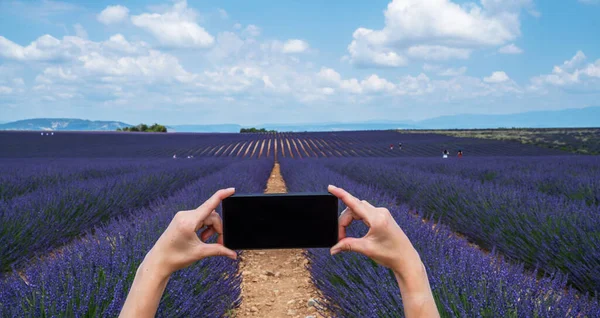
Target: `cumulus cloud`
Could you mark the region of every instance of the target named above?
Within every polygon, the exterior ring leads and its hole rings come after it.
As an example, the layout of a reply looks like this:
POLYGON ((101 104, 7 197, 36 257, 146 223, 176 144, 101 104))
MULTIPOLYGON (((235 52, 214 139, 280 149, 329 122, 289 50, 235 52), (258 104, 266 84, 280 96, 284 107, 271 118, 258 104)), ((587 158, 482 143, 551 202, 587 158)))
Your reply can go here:
POLYGON ((115 5, 113 6, 108 6, 102 11, 97 15, 97 20, 102 23, 106 25, 114 24, 124 22, 128 18, 129 12, 129 8, 119 5, 115 5))
POLYGON ((66 59, 73 55, 73 51, 78 49, 78 44, 83 40, 77 37, 65 37, 63 41, 58 40, 50 35, 46 34, 35 40, 25 47, 15 43, 0 35, 0 56, 9 59, 24 61, 48 61, 66 59))
POLYGON ((406 58, 432 60, 467 59, 473 49, 504 45, 520 36, 520 13, 525 7, 534 13, 532 0, 512 0, 508 1, 490 0, 482 0, 479 5, 471 3, 462 6, 449 0, 393 0, 384 12, 385 26, 381 31, 360 27, 353 34, 353 39, 348 48, 350 62, 360 66, 373 66, 394 67, 406 65, 406 58))
POLYGON ((302 53, 308 50, 309 46, 307 42, 302 40, 296 39, 290 39, 284 43, 282 50, 283 53, 302 53))
POLYGON ((421 74, 415 77, 409 76, 402 77, 398 83, 392 82, 376 74, 372 74, 361 80, 354 78, 350 78, 344 79, 338 72, 331 68, 323 67, 317 74, 317 81, 325 87, 337 87, 340 91, 352 94, 383 94, 396 95, 419 94, 423 93, 428 89, 424 89, 424 82, 428 82, 429 78, 425 75, 421 74))
POLYGON ((571 59, 566 61, 561 65, 554 66, 551 73, 538 76, 532 78, 530 88, 534 90, 543 90, 548 87, 559 87, 573 91, 600 91, 600 59, 590 63, 586 63, 587 58, 583 52, 579 51, 571 59))
MULTIPOLYGON (((244 29, 242 33, 244 36, 255 37, 259 36, 261 32, 261 30, 258 26, 251 24, 244 29)), ((241 26, 240 27, 241 29, 241 26)))
POLYGON ((484 82, 489 83, 501 83, 509 81, 510 79, 506 73, 502 71, 495 71, 497 72, 493 72, 490 76, 486 77, 484 77, 484 82))
POLYGON ((14 90, 10 87, 0 85, 0 95, 4 94, 5 95, 11 94, 13 91, 14 90))
POLYGON ((84 27, 80 24, 78 23, 73 25, 75 32, 76 36, 81 38, 86 39, 88 38, 88 34, 84 27))
POLYGON ((418 45, 408 48, 406 53, 410 57, 414 59, 435 60, 463 59, 468 59, 472 50, 467 49, 453 48, 443 46, 435 45, 418 45))
POLYGON ((511 43, 511 44, 504 46, 498 49, 498 52, 504 54, 519 54, 523 53, 523 50, 515 45, 516 44, 511 43))
POLYGON ((197 23, 197 13, 192 9, 187 7, 187 2, 184 0, 176 3, 166 11, 161 13, 145 13, 131 17, 131 21, 134 25, 143 29, 152 34, 163 46, 182 48, 204 48, 212 46, 215 38, 197 23))
POLYGON ((444 68, 438 65, 434 65, 425 63, 423 66, 423 70, 427 72, 433 72, 439 76, 450 77, 458 76, 463 75, 467 72, 467 67, 451 68, 444 68))

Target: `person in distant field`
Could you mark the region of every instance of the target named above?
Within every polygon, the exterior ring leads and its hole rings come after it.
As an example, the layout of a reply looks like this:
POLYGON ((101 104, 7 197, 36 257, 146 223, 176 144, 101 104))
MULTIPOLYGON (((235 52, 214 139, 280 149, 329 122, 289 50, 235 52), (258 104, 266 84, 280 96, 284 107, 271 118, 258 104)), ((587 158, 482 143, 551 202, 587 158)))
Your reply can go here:
POLYGON ((449 151, 446 149, 444 149, 443 152, 443 158, 448 158, 449 154, 449 151))
POLYGON ((393 144, 390 144, 390 150, 393 150, 393 146, 394 148, 393 144))
MULTIPOLYGON (((357 198, 340 188, 330 185, 328 191, 345 203, 347 207, 339 217, 338 243, 330 249, 331 256, 343 252, 356 252, 369 257, 375 262, 392 270, 398 284, 406 317, 440 317, 432 292, 425 267, 418 253, 408 238, 387 209, 374 207, 368 202, 357 198), (370 228, 364 237, 346 237, 346 228, 354 221, 361 221, 370 228)), ((237 256, 236 252, 223 246, 223 231, 222 220, 215 210, 224 199, 234 194, 234 187, 218 191, 198 208, 194 210, 177 212, 171 222, 140 264, 119 317, 151 317, 155 315, 164 291, 171 276, 176 271, 187 267, 204 258, 218 256, 225 256, 235 260, 237 256), (217 243, 205 243, 213 234, 217 234, 217 243), (204 229, 199 238, 197 232, 204 229)))
POLYGON ((401 150, 402 150, 402 143, 399 143, 398 145, 398 149, 401 150))
POLYGON ((177 157, 175 153, 173 156, 173 159, 177 159, 177 157))
POLYGON ((462 158, 463 157, 463 153, 462 150, 458 150, 457 155, 458 158, 462 158))

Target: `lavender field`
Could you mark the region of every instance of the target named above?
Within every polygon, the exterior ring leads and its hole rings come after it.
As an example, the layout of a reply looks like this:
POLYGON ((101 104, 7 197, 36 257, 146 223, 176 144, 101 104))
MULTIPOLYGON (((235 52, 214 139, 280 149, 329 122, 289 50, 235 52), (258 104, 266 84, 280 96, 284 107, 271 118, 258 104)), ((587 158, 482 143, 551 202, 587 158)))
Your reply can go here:
MULTIPOLYGON (((443 317, 600 317, 600 157, 576 155, 514 142, 451 137, 433 134, 402 134, 392 131, 357 132, 232 134, 66 133, 43 135, 38 132, 0 132, 0 317, 110 317, 118 315, 139 264, 178 210, 195 208, 219 188, 236 187, 238 193, 262 193, 275 161, 279 162, 288 191, 324 191, 332 183, 375 205, 387 207, 420 253, 428 273, 438 308, 443 317), (450 158, 442 159, 442 149, 450 150, 450 158), (462 159, 456 156, 457 149, 464 152, 462 159)), ((327 249, 306 250, 311 278, 323 299, 322 315, 338 317, 403 317, 401 298, 392 273, 364 257, 352 253, 330 256, 327 249)), ((169 283, 159 309, 159 317, 228 317, 241 302, 238 262, 223 258, 209 258, 175 274, 169 283)), ((365 233, 367 227, 357 223, 348 230, 354 237, 365 233)))

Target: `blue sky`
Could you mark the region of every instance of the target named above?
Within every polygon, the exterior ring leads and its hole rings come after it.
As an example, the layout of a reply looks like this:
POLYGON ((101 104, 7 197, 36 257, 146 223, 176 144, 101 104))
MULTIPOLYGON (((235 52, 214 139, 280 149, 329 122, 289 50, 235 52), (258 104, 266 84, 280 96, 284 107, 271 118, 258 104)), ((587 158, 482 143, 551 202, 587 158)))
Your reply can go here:
POLYGON ((494 114, 600 106, 600 0, 567 0, 555 1, 507 0, 453 1, 449 0, 341 1, 200 1, 24 1, 2 0, 0 4, 0 122, 37 117, 65 117, 173 124, 203 124, 226 123, 252 124, 379 120, 415 120, 461 113, 494 114))

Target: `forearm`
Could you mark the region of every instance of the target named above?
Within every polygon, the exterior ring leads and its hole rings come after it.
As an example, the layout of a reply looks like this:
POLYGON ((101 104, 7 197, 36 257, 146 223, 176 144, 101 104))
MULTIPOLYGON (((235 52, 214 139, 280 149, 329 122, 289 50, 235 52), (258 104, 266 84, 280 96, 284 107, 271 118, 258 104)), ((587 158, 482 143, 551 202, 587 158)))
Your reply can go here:
POLYGON ((158 270, 158 267, 146 258, 139 267, 130 290, 127 298, 120 314, 120 317, 154 317, 156 313, 158 306, 169 279, 169 275, 166 275, 158 270))
POLYGON ((400 290, 404 307, 405 316, 410 318, 413 317, 440 317, 433 296, 429 283, 426 270, 418 255, 415 250, 415 256, 411 257, 411 260, 396 267, 394 271, 400 290))

